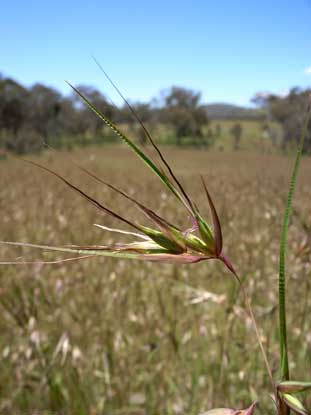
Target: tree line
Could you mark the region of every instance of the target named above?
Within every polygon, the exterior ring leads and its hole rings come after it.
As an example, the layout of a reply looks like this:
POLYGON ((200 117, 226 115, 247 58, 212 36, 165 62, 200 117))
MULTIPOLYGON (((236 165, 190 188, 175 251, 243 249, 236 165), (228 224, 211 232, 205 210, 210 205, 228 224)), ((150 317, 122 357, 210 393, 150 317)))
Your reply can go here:
MULTIPOLYGON (((0 77, 0 147, 19 153, 35 152, 41 150, 43 141, 56 147, 76 145, 83 145, 89 142, 96 143, 108 141, 111 136, 111 131, 85 106, 74 92, 68 96, 64 96, 55 89, 39 83, 27 88, 10 78, 0 77)), ((144 123, 152 126, 158 124, 167 125, 179 145, 186 136, 204 142, 204 129, 209 123, 206 109, 202 103, 200 92, 178 87, 172 87, 162 92, 158 98, 149 103, 131 103, 133 108, 144 123)), ((139 141, 145 145, 146 139, 143 133, 136 127, 137 122, 126 105, 118 107, 112 104, 105 95, 92 86, 79 85, 78 89, 84 95, 115 124, 126 124, 127 128, 136 128, 139 141)))
MULTIPOLYGON (((0 148, 18 153, 36 152, 42 150, 42 143, 46 142, 54 147, 65 147, 69 148, 73 146, 107 142, 112 138, 112 132, 81 101, 75 93, 65 96, 55 89, 39 83, 27 88, 9 77, 0 76, 0 148)), ((207 146, 220 135, 219 128, 211 129, 207 106, 202 103, 201 92, 174 86, 161 92, 158 97, 147 103, 130 103, 140 118, 151 130, 163 126, 165 130, 165 138, 179 145, 186 142, 202 146, 207 146)), ((270 94, 257 94, 252 100, 259 108, 260 119, 268 136, 273 140, 273 135, 269 128, 270 121, 278 121, 282 127, 281 148, 285 150, 297 142, 304 121, 306 110, 306 103, 310 91, 293 88, 287 96, 283 97, 270 94)), ((126 105, 118 106, 113 105, 105 95, 92 86, 81 85, 77 88, 101 111, 114 123, 135 132, 136 137, 142 145, 146 144, 146 137, 126 105)), ((231 131, 237 148, 242 132, 241 125, 237 124, 231 131)), ((306 152, 311 152, 311 128, 304 146, 306 152)))
MULTIPOLYGON (((269 121, 276 121, 282 126, 281 149, 285 151, 291 148, 296 148, 298 142, 306 120, 307 111, 311 111, 311 89, 302 89, 298 87, 293 87, 286 95, 281 97, 274 94, 263 94, 259 93, 255 95, 252 101, 265 111, 266 115, 266 121, 264 125, 265 130, 269 135, 269 121)), ((309 122, 307 129, 303 152, 311 154, 311 126, 309 122)))

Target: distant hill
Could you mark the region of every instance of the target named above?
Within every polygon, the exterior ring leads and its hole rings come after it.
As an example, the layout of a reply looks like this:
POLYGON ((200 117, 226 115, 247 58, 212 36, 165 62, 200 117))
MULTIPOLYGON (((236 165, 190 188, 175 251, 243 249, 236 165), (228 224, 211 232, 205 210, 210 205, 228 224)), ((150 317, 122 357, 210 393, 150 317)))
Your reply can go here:
POLYGON ((249 120, 253 119, 255 120, 262 119, 263 115, 262 110, 258 109, 243 107, 235 105, 224 103, 214 103, 205 105, 210 120, 232 119, 236 119, 249 120))

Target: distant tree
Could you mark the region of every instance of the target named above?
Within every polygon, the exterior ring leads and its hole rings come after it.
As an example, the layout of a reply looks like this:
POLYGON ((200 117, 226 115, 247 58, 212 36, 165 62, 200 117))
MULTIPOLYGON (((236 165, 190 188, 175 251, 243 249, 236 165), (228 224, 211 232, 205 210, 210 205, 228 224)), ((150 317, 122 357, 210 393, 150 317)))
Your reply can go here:
POLYGON ((261 125, 261 129, 263 133, 264 136, 268 136, 269 135, 269 131, 270 127, 268 122, 264 121, 261 125))
POLYGON ((271 96, 271 93, 267 91, 263 91, 265 92, 258 92, 251 98, 251 102, 260 108, 266 109, 271 96))
POLYGON ((201 94, 191 90, 179 87, 173 87, 163 94, 163 98, 162 119, 174 128, 177 142, 179 146, 184 138, 186 137, 203 138, 203 126, 208 125, 208 119, 206 109, 200 104, 201 94))
MULTIPOLYGON (((98 117, 82 102, 80 97, 74 92, 71 97, 74 107, 77 112, 77 116, 78 126, 79 130, 82 134, 91 136, 102 135, 104 130, 104 125, 101 119, 98 117)), ((80 85, 76 87, 83 95, 89 99, 91 103, 103 113, 108 118, 113 121, 115 117, 115 111, 113 106, 102 93, 95 88, 91 86, 85 85, 80 85)))
POLYGON ((1 76, 0 81, 0 129, 3 129, 7 131, 10 136, 15 136, 25 121, 27 117, 27 106, 26 104, 28 96, 28 91, 23 87, 19 84, 13 80, 9 78, 2 78, 1 76))
MULTIPOLYGON (((101 139, 109 129, 83 102, 77 94, 73 93, 68 97, 64 97, 57 90, 38 83, 27 89, 14 80, 0 76, 0 146, 19 153, 37 151, 42 148, 42 142, 46 141, 53 146, 64 146, 68 147, 70 143, 85 144, 90 140, 97 137, 101 139)), ((182 142, 183 138, 188 137, 197 144, 207 145, 210 141, 204 135, 208 121, 206 108, 200 102, 201 96, 198 92, 178 87, 172 87, 163 94, 160 105, 153 101, 149 103, 136 103, 130 104, 148 129, 166 123, 174 132, 178 145, 182 142)), ((145 133, 127 106, 117 107, 110 103, 102 93, 93 87, 81 84, 78 89, 84 95, 109 119, 116 123, 126 123, 135 134, 138 141, 144 146, 147 142, 145 133)))
MULTIPOLYGON (((272 117, 282 125, 283 132, 282 149, 285 150, 290 144, 297 144, 305 121, 307 104, 310 96, 310 90, 302 90, 298 88, 293 88, 286 97, 269 96, 269 106, 272 117)), ((303 151, 305 152, 311 153, 311 127, 309 126, 303 151)))
POLYGON ((82 133, 80 129, 80 114, 75 107, 74 101, 69 98, 63 98, 60 104, 60 110, 57 117, 59 128, 63 134, 67 134, 71 136, 78 135, 82 133))
MULTIPOLYGON (((130 103, 131 107, 143 122, 149 122, 153 120, 154 116, 154 109, 152 108, 150 103, 140 102, 133 102, 135 103, 130 103)), ((130 124, 138 123, 137 122, 137 120, 127 105, 128 104, 124 104, 119 110, 118 115, 118 120, 116 121, 122 122, 126 122, 130 124)))
MULTIPOLYGON (((261 94, 257 94, 252 101, 266 110, 267 116, 266 121, 276 120, 281 124, 283 132, 282 133, 281 148, 285 151, 290 146, 294 144, 296 145, 300 135, 303 125, 305 119, 307 103, 310 95, 310 90, 303 90, 297 87, 290 89, 288 94, 281 96, 267 93, 261 94)), ((311 153, 311 127, 309 127, 303 150, 305 152, 311 153)), ((277 135, 275 131, 269 130, 272 141, 276 143, 277 135)))
POLYGON ((272 127, 270 122, 264 121, 261 125, 262 135, 261 135, 263 139, 270 139, 273 146, 275 146, 277 145, 277 141, 278 135, 276 129, 272 127))
POLYGON ((221 125, 219 124, 217 124, 215 128, 215 137, 219 138, 221 136, 222 130, 221 125))
MULTIPOLYGON (((149 103, 138 103, 134 104, 133 108, 139 117, 142 122, 145 126, 145 127, 149 129, 151 125, 154 121, 154 113, 149 103)), ((137 131, 139 143, 142 145, 146 145, 147 141, 147 136, 144 130, 141 125, 137 122, 138 128, 138 133, 137 131)))
POLYGON ((43 140, 48 141, 50 137, 55 137, 60 134, 61 127, 58 119, 62 106, 62 95, 57 91, 42 84, 37 83, 29 89, 29 96, 27 101, 28 111, 28 115, 27 122, 43 140))
MULTIPOLYGON (((126 104, 124 104, 117 114, 117 122, 122 123, 122 122, 128 124, 134 131, 134 133, 140 144, 145 145, 147 142, 147 138, 146 134, 144 130, 137 119, 126 104)), ((148 130, 153 121, 155 123, 155 109, 151 107, 150 103, 135 102, 137 103, 130 103, 133 110, 148 130)))
POLYGON ((212 140, 214 136, 214 133, 212 128, 208 128, 207 135, 208 139, 212 140))
POLYGON ((30 109, 29 100, 30 94, 28 90, 10 78, 2 78, 0 80, 0 94, 1 98, 0 103, 0 128, 2 140, 2 145, 5 149, 19 153, 33 152, 38 150, 40 146, 40 139, 36 134, 33 127, 30 122, 30 109))
POLYGON ((230 132, 233 138, 233 142, 234 144, 233 146, 234 150, 239 150, 240 146, 240 143, 242 135, 243 129, 241 124, 239 123, 235 123, 230 130, 230 132))

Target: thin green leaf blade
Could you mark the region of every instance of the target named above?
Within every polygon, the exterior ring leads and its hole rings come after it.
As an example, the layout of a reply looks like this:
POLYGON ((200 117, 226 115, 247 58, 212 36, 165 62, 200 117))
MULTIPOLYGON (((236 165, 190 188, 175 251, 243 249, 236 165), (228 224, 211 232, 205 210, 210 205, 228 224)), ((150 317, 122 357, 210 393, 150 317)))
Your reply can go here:
POLYGON ((156 174, 165 185, 175 196, 179 200, 184 204, 186 208, 191 210, 186 202, 179 192, 172 183, 166 175, 153 163, 151 159, 146 156, 132 141, 121 132, 119 128, 115 125, 101 112, 97 108, 76 88, 68 82, 67 82, 70 87, 76 92, 90 109, 108 126, 132 149, 135 153, 147 166, 151 171, 156 174))
POLYGON ((137 120, 151 144, 159 156, 161 161, 167 169, 172 178, 175 182, 180 190, 185 200, 188 204, 193 213, 194 209, 192 202, 188 196, 186 192, 170 166, 166 160, 158 147, 152 137, 139 115, 134 109, 130 103, 125 97, 120 90, 107 73, 97 59, 93 56, 94 61, 103 73, 106 78, 116 91, 123 100, 136 120, 137 120))

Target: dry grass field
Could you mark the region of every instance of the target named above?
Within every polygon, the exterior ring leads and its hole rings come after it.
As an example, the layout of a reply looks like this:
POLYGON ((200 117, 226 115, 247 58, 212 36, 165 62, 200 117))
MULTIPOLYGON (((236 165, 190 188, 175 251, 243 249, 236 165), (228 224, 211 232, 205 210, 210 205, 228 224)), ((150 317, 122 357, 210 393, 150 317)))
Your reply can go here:
MULTIPOLYGON (((193 415, 213 407, 244 407, 257 398, 260 402, 258 413, 273 413, 269 382, 251 323, 245 311, 235 282, 222 265, 212 261, 189 265, 164 265, 96 257, 89 259, 55 265, 0 266, 0 414, 129 415, 133 414, 162 415, 176 414, 193 415)), ((219 212, 223 226, 225 251, 232 259, 250 294, 265 346, 276 379, 278 378, 277 283, 279 242, 284 205, 293 159, 288 156, 243 152, 224 152, 168 148, 164 151, 182 182, 206 216, 210 213, 199 179, 200 172, 204 175, 219 212)), ((106 244, 130 239, 126 235, 117 237, 92 225, 98 223, 113 227, 120 224, 102 214, 52 176, 19 160, 0 161, 0 218, 1 240, 63 245, 68 244, 106 244)), ((186 212, 166 192, 160 183, 125 146, 108 146, 99 148, 91 147, 70 152, 47 152, 39 157, 29 157, 58 171, 74 183, 128 218, 144 221, 137 209, 109 190, 92 181, 70 163, 69 158, 92 170, 110 182, 124 189, 175 223, 187 227, 189 223, 186 212)), ((307 234, 301 222, 310 225, 311 169, 310 159, 305 158, 302 163, 294 202, 295 212, 289 231, 287 260, 290 358, 293 377, 301 380, 309 378, 311 367, 311 337, 310 254, 307 250, 307 234)), ((0 245, 0 260, 56 260, 63 256, 31 249, 0 245)))

